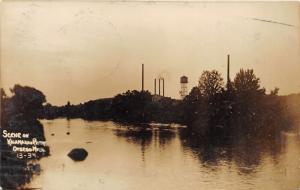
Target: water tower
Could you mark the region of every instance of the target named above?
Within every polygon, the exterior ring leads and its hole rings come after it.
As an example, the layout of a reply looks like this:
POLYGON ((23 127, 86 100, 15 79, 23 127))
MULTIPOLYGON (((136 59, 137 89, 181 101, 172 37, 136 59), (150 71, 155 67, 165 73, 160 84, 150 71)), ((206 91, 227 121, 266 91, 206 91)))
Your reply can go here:
POLYGON ((188 83, 188 77, 184 76, 180 77, 180 79, 181 88, 180 92, 179 92, 182 99, 184 99, 184 97, 188 95, 188 91, 187 87, 188 83))

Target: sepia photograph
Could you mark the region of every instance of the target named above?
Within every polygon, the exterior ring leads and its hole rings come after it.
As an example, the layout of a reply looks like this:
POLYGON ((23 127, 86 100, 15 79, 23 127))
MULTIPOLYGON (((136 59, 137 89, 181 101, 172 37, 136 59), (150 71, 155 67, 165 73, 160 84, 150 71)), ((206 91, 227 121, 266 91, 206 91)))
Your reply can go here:
POLYGON ((0 151, 0 190, 221 190, 300 190, 300 1, 216 1, 174 0, 0 0, 1 29, 0 48, 0 81, 1 97, 0 118, 1 122, 0 151))

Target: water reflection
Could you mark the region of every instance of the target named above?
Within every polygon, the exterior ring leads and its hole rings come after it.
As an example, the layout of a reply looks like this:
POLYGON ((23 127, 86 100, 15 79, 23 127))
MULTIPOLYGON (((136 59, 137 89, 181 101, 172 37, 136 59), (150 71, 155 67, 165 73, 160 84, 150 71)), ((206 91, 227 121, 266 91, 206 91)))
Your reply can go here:
POLYGON ((123 138, 128 142, 140 146, 141 150, 142 157, 143 163, 145 160, 145 154, 148 148, 152 145, 155 147, 159 147, 160 149, 164 149, 169 144, 171 140, 175 138, 176 132, 174 129, 170 129, 169 127, 159 126, 159 125, 154 127, 150 125, 145 124, 143 125, 128 125, 120 124, 119 123, 118 128, 114 129, 114 133, 117 137, 122 138, 123 138))
POLYGON ((272 160, 272 163, 276 165, 278 163, 278 159, 282 152, 282 150, 286 143, 285 135, 281 135, 280 137, 271 139, 259 139, 254 137, 250 138, 236 137, 238 138, 225 141, 221 141, 218 139, 214 139, 204 140, 199 137, 195 134, 191 134, 191 132, 186 129, 182 129, 180 135, 181 142, 185 151, 191 151, 195 157, 197 157, 204 167, 214 168, 225 162, 228 163, 232 163, 236 165, 240 173, 245 174, 249 174, 257 171, 256 168, 260 166, 260 165, 266 157, 272 160))
POLYGON ((187 129, 172 126, 149 125, 128 125, 109 122, 89 122, 77 119, 65 120, 59 119, 49 122, 43 121, 46 137, 52 152, 51 156, 41 160, 42 173, 31 182, 28 187, 42 187, 47 190, 59 189, 63 186, 65 190, 82 189, 112 189, 117 190, 130 189, 134 190, 143 189, 147 190, 158 189, 177 189, 181 190, 194 189, 231 189, 236 190, 245 189, 297 189, 300 185, 300 181, 297 176, 300 176, 300 146, 299 137, 294 134, 285 134, 273 140, 238 138, 232 141, 222 142, 217 139, 206 143, 199 137, 191 137, 187 129), (66 156, 71 148, 82 147, 88 151, 89 155, 85 161, 76 164, 66 156), (71 133, 67 135, 68 128, 71 133), (55 136, 50 135, 55 132, 55 136))
POLYGON ((191 152, 193 156, 199 160, 199 164, 214 171, 220 164, 221 166, 224 162, 236 164, 239 174, 250 174, 257 171, 257 169, 266 157, 271 159, 272 162, 275 166, 278 162, 278 158, 281 154, 283 146, 286 144, 286 140, 285 135, 282 135, 278 138, 268 139, 246 138, 239 138, 228 141, 224 141, 219 139, 214 139, 204 140, 194 134, 191 134, 189 130, 184 128, 177 130, 162 127, 164 126, 154 128, 147 125, 140 126, 134 125, 125 126, 119 125, 120 128, 115 129, 115 135, 121 138, 125 138, 127 142, 136 144, 136 145, 140 146, 142 155, 142 160, 145 161, 145 152, 153 143, 156 148, 158 143, 160 149, 168 148, 170 142, 176 138, 176 134, 178 133, 183 150, 191 152))
POLYGON ((115 129, 115 134, 116 136, 126 138, 129 142, 137 144, 140 144, 144 146, 149 146, 153 140, 155 144, 156 143, 158 142, 160 147, 162 148, 166 146, 169 142, 171 140, 176 137, 175 136, 175 130, 171 129, 156 128, 146 127, 135 127, 131 126, 133 127, 128 127, 124 129, 120 128, 115 129))

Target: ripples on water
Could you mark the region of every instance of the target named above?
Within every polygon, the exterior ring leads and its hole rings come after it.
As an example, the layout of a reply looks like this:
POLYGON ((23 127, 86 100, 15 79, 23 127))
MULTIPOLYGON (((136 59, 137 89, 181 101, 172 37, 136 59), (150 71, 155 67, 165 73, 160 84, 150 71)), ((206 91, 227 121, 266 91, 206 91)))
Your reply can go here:
POLYGON ((169 126, 153 124, 142 129, 136 126, 96 121, 90 122, 79 119, 68 120, 62 119, 42 121, 45 130, 47 142, 50 147, 51 156, 40 161, 44 172, 34 178, 28 187, 41 188, 45 190, 55 190, 59 189, 70 190, 83 189, 96 190, 100 189, 117 190, 122 189, 137 190, 141 189, 145 190, 160 189, 164 190, 173 189, 179 190, 192 189, 226 189, 230 190, 239 189, 298 189, 300 185, 300 145, 299 136, 295 134, 285 134, 275 141, 267 142, 248 139, 240 139, 233 143, 228 144, 204 143, 197 137, 189 138, 186 133, 186 129, 178 125, 169 126), (74 162, 66 156, 72 148, 84 147, 90 154, 84 162, 74 162))

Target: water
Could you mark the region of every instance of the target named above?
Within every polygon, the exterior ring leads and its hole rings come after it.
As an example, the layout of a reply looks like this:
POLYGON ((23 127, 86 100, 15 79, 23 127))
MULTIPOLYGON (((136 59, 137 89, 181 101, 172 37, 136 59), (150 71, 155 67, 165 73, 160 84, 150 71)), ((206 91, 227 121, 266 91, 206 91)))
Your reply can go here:
POLYGON ((159 189, 164 190, 172 189, 177 190, 203 189, 212 190, 274 189, 293 190, 300 188, 300 139, 298 135, 292 133, 284 134, 280 142, 262 146, 258 143, 246 143, 228 147, 220 147, 208 145, 200 146, 182 136, 182 128, 177 125, 171 125, 171 127, 153 126, 143 133, 135 132, 128 132, 127 127, 112 122, 86 121, 79 119, 67 120, 61 119, 42 120, 48 145, 50 146, 51 156, 40 160, 43 171, 39 176, 35 176, 28 187, 33 188, 41 188, 45 190, 55 190, 59 189, 70 190, 153 190, 159 189), (74 162, 67 155, 70 150, 77 147, 85 149, 90 153, 84 162, 74 162), (70 131, 70 135, 65 134, 70 131))

